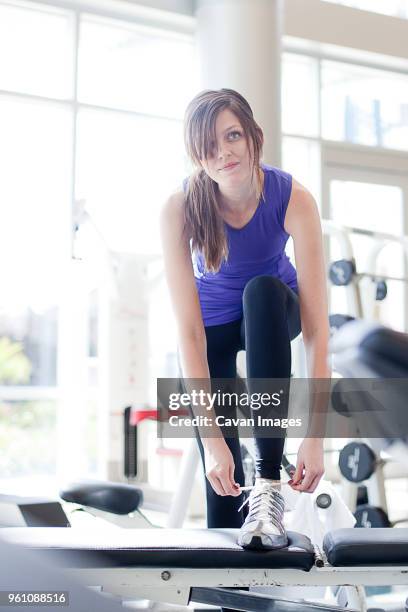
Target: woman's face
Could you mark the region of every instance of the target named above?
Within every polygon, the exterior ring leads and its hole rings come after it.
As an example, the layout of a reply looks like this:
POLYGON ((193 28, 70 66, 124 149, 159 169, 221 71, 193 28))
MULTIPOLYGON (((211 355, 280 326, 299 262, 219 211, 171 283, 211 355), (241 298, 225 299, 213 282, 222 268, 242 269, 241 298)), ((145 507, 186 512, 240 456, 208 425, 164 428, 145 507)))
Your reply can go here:
POLYGON ((230 187, 239 186, 249 179, 251 175, 251 164, 250 153, 243 129, 236 115, 230 109, 224 109, 218 114, 215 126, 216 142, 214 142, 211 155, 204 159, 200 160, 203 168, 210 177, 222 187, 230 187))

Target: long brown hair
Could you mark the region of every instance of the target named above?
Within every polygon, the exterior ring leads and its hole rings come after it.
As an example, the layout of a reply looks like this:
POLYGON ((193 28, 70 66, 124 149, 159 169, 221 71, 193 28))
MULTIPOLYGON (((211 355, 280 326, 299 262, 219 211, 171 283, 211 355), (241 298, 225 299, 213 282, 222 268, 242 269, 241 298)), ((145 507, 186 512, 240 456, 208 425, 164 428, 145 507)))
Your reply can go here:
POLYGON ((232 89, 221 89, 219 90, 206 90, 197 95, 187 107, 184 122, 184 137, 186 150, 195 168, 188 180, 185 205, 185 227, 192 239, 192 248, 203 255, 206 271, 217 272, 228 256, 228 245, 219 203, 219 193, 218 184, 209 177, 202 167, 200 160, 210 157, 215 139, 215 125, 218 114, 224 109, 228 109, 235 114, 241 123, 251 156, 252 180, 256 175, 257 197, 261 197, 261 176, 259 170, 260 160, 262 153, 263 137, 262 130, 255 121, 251 107, 242 95, 232 89))

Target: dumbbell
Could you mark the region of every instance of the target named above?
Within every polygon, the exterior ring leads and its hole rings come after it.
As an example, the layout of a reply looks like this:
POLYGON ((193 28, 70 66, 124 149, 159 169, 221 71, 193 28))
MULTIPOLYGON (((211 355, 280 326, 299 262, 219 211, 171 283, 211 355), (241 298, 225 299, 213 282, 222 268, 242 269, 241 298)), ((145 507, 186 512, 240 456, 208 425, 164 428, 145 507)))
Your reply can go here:
POLYGON ((355 317, 348 315, 340 314, 337 313, 329 315, 329 321, 330 331, 333 333, 347 323, 351 321, 355 320, 355 317))
POLYGON ((356 268, 354 260, 341 259, 331 263, 329 269, 329 278, 333 285, 338 286, 345 286, 349 285, 352 281, 356 273, 356 268))
POLYGON ((366 444, 362 442, 351 442, 344 447, 340 452, 339 457, 339 468, 341 473, 346 480, 355 483, 359 483, 370 478, 375 471, 377 467, 383 465, 385 461, 376 457, 374 451, 366 444))
POLYGON ((388 528, 393 526, 387 514, 382 508, 369 505, 370 504, 365 504, 358 507, 354 513, 356 520, 355 528, 388 528))
POLYGON ((355 528, 361 527, 366 528, 391 528, 401 523, 406 524, 408 523, 408 519, 406 518, 399 519, 391 522, 387 514, 382 508, 369 505, 370 504, 366 504, 358 506, 354 514, 356 521, 355 528))
POLYGON ((387 284, 385 280, 366 273, 357 273, 354 260, 343 259, 332 262, 329 268, 329 277, 333 285, 338 286, 346 286, 350 284, 354 277, 359 278, 366 276, 371 277, 372 281, 376 283, 376 300, 381 301, 385 299, 387 295, 387 284))
MULTIPOLYGON (((339 454, 339 468, 344 478, 351 482, 356 484, 361 482, 370 478, 378 466, 386 463, 382 460, 377 458, 374 452, 368 445, 361 442, 353 442, 346 445, 339 454)), ((354 514, 356 521, 355 527, 371 528, 384 527, 391 527, 392 525, 387 514, 382 508, 370 505, 369 503, 358 504, 354 514)))

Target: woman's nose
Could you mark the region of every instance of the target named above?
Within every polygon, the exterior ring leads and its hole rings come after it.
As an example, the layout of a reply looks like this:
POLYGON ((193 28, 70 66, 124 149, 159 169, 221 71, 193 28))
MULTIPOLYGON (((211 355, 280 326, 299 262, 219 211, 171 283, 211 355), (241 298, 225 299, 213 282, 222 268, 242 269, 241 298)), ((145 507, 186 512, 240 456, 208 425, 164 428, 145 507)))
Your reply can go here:
POLYGON ((230 155, 230 151, 228 145, 228 143, 223 143, 218 145, 218 157, 221 158, 230 155))

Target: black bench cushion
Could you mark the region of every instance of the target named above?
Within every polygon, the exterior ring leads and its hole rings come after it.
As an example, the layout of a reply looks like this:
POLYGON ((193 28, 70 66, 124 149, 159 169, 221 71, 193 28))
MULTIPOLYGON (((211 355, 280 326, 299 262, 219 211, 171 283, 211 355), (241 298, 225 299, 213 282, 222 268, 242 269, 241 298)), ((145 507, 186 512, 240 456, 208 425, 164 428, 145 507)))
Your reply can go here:
POLYGON ((323 542, 323 548, 329 562, 332 566, 397 565, 408 565, 408 529, 402 528, 355 528, 353 529, 339 529, 327 533, 323 542))
POLYGON ((70 502, 121 515, 136 511, 143 501, 143 494, 141 490, 131 485, 119 483, 100 481, 79 481, 68 485, 61 490, 59 494, 64 501, 70 502))
POLYGON ((289 547, 273 551, 251 551, 242 549, 237 543, 238 530, 234 529, 121 529, 93 531, 76 528, 3 528, 2 533, 4 539, 28 548, 46 551, 48 558, 54 559, 66 567, 160 567, 164 568, 179 567, 210 568, 293 568, 309 571, 315 563, 314 549, 308 537, 298 533, 288 531, 289 547))
MULTIPOLYGON (((360 343, 360 347, 366 354, 378 359, 383 359, 390 367, 390 372, 393 366, 398 373, 393 374, 391 373, 388 375, 397 377, 402 376, 407 376, 408 370, 408 334, 385 328, 381 327, 366 335, 360 343)), ((372 360, 375 364, 375 359, 372 360)))

